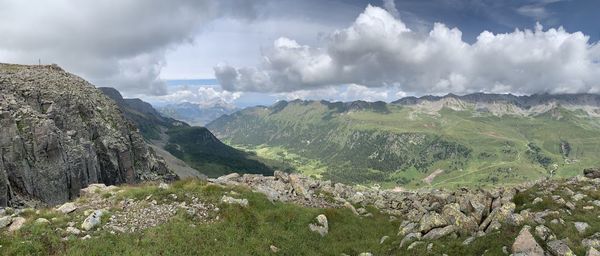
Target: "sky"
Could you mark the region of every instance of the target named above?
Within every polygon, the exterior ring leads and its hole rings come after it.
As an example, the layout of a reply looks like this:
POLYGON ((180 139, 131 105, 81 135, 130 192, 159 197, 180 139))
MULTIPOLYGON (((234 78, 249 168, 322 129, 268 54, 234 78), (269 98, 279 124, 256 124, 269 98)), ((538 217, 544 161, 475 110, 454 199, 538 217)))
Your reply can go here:
POLYGON ((158 105, 186 101, 205 105, 228 104, 240 107, 271 104, 278 100, 307 99, 341 101, 363 100, 372 101, 392 101, 405 96, 460 94, 478 92, 518 94, 600 92, 600 28, 597 13, 600 8, 600 1, 594 0, 273 0, 109 0, 103 1, 81 0, 0 0, 0 62, 30 64, 55 63, 99 86, 115 87, 127 97, 138 97, 158 105))

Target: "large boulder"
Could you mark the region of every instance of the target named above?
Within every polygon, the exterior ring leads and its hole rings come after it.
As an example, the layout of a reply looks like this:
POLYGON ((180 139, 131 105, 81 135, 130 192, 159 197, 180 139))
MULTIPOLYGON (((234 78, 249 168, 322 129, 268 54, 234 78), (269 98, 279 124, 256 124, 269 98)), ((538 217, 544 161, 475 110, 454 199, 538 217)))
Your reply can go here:
POLYGON ((13 218, 11 223, 9 227, 8 226, 8 231, 10 232, 14 232, 20 230, 25 223, 26 221, 26 219, 22 217, 16 217, 14 218, 13 218))
POLYGON ((536 241, 532 235, 529 230, 531 228, 528 226, 524 226, 519 233, 512 246, 512 250, 513 254, 517 255, 538 256, 544 256, 544 252, 542 248, 536 241))
POLYGON ((326 216, 322 214, 321 214, 316 217, 316 224, 313 223, 309 224, 309 228, 311 231, 319 233, 321 236, 325 236, 328 233, 329 229, 328 220, 326 216))
POLYGON ((446 222, 457 227, 459 232, 459 233, 466 234, 477 231, 478 227, 478 224, 475 217, 471 216, 467 216, 460 211, 460 206, 455 203, 453 204, 448 204, 444 206, 442 211, 442 215, 446 222))
POLYGON ((422 217, 419 223, 419 231, 423 233, 427 233, 429 231, 434 228, 443 227, 448 225, 448 223, 445 218, 444 218, 439 214, 435 212, 429 212, 422 217))
POLYGON ((567 242, 564 238, 563 240, 554 240, 547 243, 547 247, 550 252, 552 255, 559 256, 575 256, 575 255, 572 250, 571 250, 567 244, 567 242))
POLYGON ((104 211, 100 210, 97 210, 92 213, 85 219, 81 225, 81 228, 87 231, 88 231, 101 224, 101 218, 104 214, 104 211))
POLYGON ((3 216, 5 217, 0 217, 0 229, 1 229, 9 225, 12 221, 12 217, 10 216, 3 216))
POLYGON ((66 214, 70 213, 74 211, 78 208, 73 202, 68 202, 64 204, 57 208, 57 211, 62 212, 60 213, 66 214))
POLYGON ((505 223, 514 212, 516 205, 512 202, 508 202, 499 207, 495 208, 483 222, 479 225, 480 230, 487 230, 488 226, 493 223, 505 223))

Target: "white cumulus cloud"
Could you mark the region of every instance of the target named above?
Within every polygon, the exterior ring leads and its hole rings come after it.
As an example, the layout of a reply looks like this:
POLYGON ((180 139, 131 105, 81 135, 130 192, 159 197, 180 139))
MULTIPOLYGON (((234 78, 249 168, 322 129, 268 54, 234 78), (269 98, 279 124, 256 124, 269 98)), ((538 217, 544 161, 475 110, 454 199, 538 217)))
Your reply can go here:
POLYGON ((184 102, 188 102, 198 104, 207 107, 218 105, 223 106, 229 106, 233 105, 234 101, 241 97, 243 93, 239 92, 232 92, 210 87, 192 87, 184 86, 171 91, 165 95, 155 96, 141 96, 146 100, 153 102, 171 103, 184 102))
POLYGON ((275 41, 272 48, 264 53, 262 63, 255 67, 235 67, 224 64, 215 67, 215 75, 224 89, 232 91, 289 92, 321 88, 344 84, 359 84, 370 88, 393 86, 401 91, 419 94, 430 93, 508 92, 525 93, 598 92, 600 88, 600 44, 589 42, 589 37, 580 32, 568 32, 561 28, 544 29, 539 23, 532 29, 516 30, 510 33, 496 34, 486 31, 482 32, 472 44, 462 40, 462 32, 457 28, 452 28, 437 22, 427 34, 411 30, 407 25, 382 8, 368 6, 350 27, 336 31, 329 35, 325 45, 321 47, 303 45, 289 38, 281 38, 275 41))

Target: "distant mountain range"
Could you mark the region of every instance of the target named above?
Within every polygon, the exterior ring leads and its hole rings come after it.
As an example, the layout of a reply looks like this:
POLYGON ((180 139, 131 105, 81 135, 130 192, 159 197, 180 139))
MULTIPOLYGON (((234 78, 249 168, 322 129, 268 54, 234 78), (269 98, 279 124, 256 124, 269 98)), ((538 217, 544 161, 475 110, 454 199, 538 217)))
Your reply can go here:
POLYGON ((337 181, 361 183, 377 182, 392 186, 399 185, 412 187, 429 186, 448 186, 508 184, 548 176, 569 176, 579 173, 581 168, 600 164, 600 99, 600 95, 590 94, 578 94, 517 96, 508 94, 488 94, 478 93, 463 96, 451 95, 441 96, 407 97, 391 103, 375 102, 281 101, 269 107, 253 107, 219 118, 206 126, 219 137, 248 148, 257 147, 283 149, 304 159, 299 162, 316 162, 324 168, 317 174, 337 181))
POLYGON ((229 104, 221 103, 205 105, 187 102, 181 102, 183 103, 171 104, 162 107, 158 107, 158 111, 165 116, 184 121, 192 125, 198 126, 202 126, 218 118, 223 115, 232 113, 239 110, 237 107, 229 104))

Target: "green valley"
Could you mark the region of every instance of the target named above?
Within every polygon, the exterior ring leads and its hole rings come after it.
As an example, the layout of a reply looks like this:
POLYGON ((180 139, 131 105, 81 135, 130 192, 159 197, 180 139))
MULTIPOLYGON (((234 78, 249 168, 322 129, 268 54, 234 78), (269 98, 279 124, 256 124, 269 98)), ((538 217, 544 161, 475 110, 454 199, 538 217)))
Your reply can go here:
POLYGON ((253 107, 221 118, 209 124, 208 128, 231 145, 256 152, 260 156, 283 162, 287 161, 299 172, 340 182, 366 184, 378 183, 387 187, 403 186, 408 188, 427 187, 489 186, 512 184, 545 177, 567 177, 575 175, 583 168, 600 164, 596 157, 600 151, 600 120, 595 116, 597 107, 597 95, 524 96, 476 94, 477 95, 414 98, 404 99, 394 103, 369 102, 333 103, 322 101, 303 101, 279 102, 270 107, 253 107))

